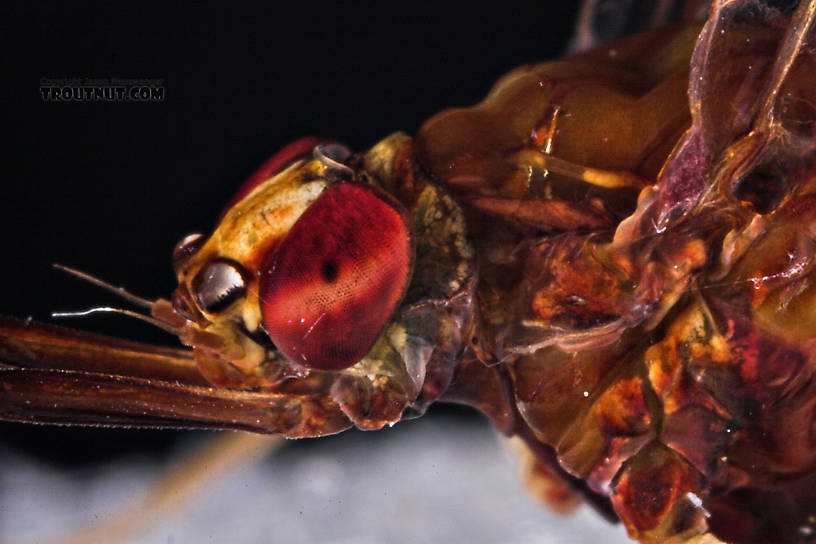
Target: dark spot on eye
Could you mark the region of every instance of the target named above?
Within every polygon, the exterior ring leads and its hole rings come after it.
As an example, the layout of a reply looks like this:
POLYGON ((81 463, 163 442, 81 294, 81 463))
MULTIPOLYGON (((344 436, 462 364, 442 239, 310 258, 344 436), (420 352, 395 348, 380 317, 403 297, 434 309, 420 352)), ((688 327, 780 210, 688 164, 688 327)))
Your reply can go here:
POLYGON ((324 280, 328 283, 332 283, 337 280, 338 274, 337 264, 333 261, 325 261, 321 268, 321 273, 324 280))
POLYGON ((475 336, 471 338, 473 339, 471 340, 474 345, 477 344, 478 344, 478 338, 475 336))

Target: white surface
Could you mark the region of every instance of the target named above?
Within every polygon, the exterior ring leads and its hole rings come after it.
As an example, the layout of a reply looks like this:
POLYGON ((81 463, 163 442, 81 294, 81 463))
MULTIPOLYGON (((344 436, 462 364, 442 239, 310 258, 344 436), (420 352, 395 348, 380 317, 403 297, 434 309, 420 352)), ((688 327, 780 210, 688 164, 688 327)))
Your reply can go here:
MULTIPOLYGON (((513 461, 489 425, 469 422, 454 417, 433 415, 376 433, 348 433, 316 444, 287 444, 264 461, 240 469, 219 481, 180 513, 148 531, 133 542, 162 544, 201 543, 411 543, 618 543, 630 542, 621 526, 610 526, 586 506, 567 518, 553 513, 526 496, 518 479, 513 461)), ((0 543, 17 544, 50 540, 70 527, 109 517, 135 493, 142 492, 164 467, 142 463, 117 461, 92 472, 68 473, 32 463, 0 449, 0 462, 4 468, 0 497, 0 543)))

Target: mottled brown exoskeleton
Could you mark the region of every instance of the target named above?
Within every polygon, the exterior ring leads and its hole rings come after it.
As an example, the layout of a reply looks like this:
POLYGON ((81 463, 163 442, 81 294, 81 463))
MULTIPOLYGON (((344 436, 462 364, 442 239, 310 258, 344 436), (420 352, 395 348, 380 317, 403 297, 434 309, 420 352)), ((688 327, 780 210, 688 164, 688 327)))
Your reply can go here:
POLYGON ((327 435, 349 428, 378 429, 441 400, 472 405, 487 415, 501 432, 522 441, 535 463, 529 474, 550 501, 562 504, 580 497, 624 523, 632 537, 645 542, 807 542, 816 530, 816 51, 814 23, 816 3, 805 1, 787 14, 752 1, 714 1, 706 21, 661 28, 555 61, 520 67, 499 80, 481 104, 439 113, 412 136, 398 132, 356 155, 335 142, 306 138, 283 149, 259 170, 236 196, 209 237, 193 235, 178 243, 173 262, 179 286, 168 300, 144 301, 156 324, 174 333, 189 350, 159 348, 13 319, 0 321, 0 418, 16 421, 223 428, 298 437, 327 435))

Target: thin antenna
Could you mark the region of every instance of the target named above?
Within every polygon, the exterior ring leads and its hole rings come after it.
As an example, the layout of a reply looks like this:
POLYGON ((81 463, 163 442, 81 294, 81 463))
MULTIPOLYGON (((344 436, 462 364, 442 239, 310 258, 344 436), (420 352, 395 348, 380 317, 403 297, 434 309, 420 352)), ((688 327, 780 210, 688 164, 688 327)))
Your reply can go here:
POLYGON ((136 305, 150 309, 154 305, 153 301, 132 294, 122 287, 117 287, 93 276, 89 274, 58 263, 53 263, 53 267, 74 276, 100 287, 121 297, 136 305))
POLYGON ((51 315, 54 318, 77 318, 84 317, 99 313, 114 313, 128 316, 151 324, 171 334, 178 336, 181 330, 166 323, 152 317, 128 310, 112 307, 96 307, 84 311, 66 312, 52 312, 51 315))

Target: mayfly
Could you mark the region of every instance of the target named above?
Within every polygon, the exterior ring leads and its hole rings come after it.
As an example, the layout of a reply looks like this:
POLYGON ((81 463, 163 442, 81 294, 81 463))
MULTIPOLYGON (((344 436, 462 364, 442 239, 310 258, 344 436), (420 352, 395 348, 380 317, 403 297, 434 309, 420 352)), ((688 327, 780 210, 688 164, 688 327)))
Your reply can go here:
POLYGON ((435 115, 413 136, 398 132, 355 154, 337 142, 307 138, 283 148, 253 175, 225 209, 213 234, 184 237, 172 254, 178 286, 168 299, 130 301, 145 308, 145 318, 176 335, 191 351, 159 348, 13 319, 2 320, 0 418, 15 421, 236 429, 294 437, 321 436, 350 428, 377 429, 422 412, 434 401, 463 402, 485 413, 502 433, 516 437, 537 462, 529 477, 545 482, 553 502, 580 498, 623 522, 632 537, 645 542, 807 542, 816 530, 816 144, 816 56, 814 52, 814 1, 779 10, 757 1, 714 1, 705 23, 667 27, 547 63, 524 66, 503 77, 480 104, 435 115))

